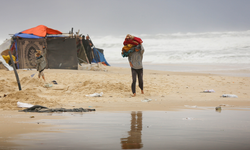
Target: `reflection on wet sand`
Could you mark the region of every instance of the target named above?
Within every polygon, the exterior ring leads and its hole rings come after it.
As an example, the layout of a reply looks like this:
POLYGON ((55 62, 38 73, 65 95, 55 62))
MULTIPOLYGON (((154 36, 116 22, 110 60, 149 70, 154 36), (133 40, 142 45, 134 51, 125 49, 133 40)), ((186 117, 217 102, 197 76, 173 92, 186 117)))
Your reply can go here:
POLYGON ((143 146, 141 138, 142 132, 141 134, 142 128, 142 112, 140 111, 136 112, 134 111, 132 112, 131 113, 131 128, 129 132, 128 130, 128 135, 130 135, 126 138, 121 138, 121 145, 122 149, 139 149, 143 147, 143 146))

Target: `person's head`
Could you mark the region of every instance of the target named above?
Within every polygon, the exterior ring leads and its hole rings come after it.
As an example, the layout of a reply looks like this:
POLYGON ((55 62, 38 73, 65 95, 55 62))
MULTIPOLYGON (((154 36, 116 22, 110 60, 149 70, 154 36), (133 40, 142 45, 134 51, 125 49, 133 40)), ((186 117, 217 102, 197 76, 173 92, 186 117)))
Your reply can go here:
POLYGON ((38 50, 37 51, 35 54, 36 58, 37 57, 41 56, 41 52, 42 51, 38 50))
POLYGON ((89 38, 88 34, 86 37, 87 41, 89 38))

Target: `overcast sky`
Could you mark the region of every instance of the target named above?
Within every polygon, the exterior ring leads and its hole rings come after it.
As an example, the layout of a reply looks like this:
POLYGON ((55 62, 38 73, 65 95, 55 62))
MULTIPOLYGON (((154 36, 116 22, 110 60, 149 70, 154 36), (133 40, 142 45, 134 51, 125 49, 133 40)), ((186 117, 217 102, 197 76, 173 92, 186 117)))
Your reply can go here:
POLYGON ((190 32, 232 31, 243 31, 250 30, 250 0, 0 0, 0 19, 1 25, 0 38, 0 42, 5 39, 10 37, 9 34, 13 34, 38 25, 42 24, 54 29, 60 30, 62 32, 66 33, 73 27, 75 32, 79 29, 82 34, 88 34, 96 36, 113 35, 125 35, 129 33, 134 34, 156 34, 161 33, 165 34, 181 32, 183 33, 190 32))

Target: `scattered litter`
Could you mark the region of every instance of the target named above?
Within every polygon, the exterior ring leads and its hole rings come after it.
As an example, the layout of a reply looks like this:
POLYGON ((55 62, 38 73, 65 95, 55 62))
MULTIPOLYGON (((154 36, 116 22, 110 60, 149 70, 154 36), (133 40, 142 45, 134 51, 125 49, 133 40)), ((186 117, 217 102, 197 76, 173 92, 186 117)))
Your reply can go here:
POLYGON ((151 99, 144 98, 146 99, 140 101, 145 102, 149 102, 153 100, 151 99))
POLYGON ((26 108, 30 108, 30 107, 34 106, 34 105, 26 103, 23 103, 18 101, 17 103, 18 107, 26 108))
POLYGON ((37 73, 33 74, 32 73, 31 77, 35 77, 33 76, 37 73))
POLYGON ((220 106, 219 106, 214 109, 218 112, 222 112, 220 111, 222 110, 220 106))
POLYGON ((30 118, 36 118, 34 116, 30 116, 30 118))
POLYGON ((54 80, 51 82, 54 84, 59 84, 54 80))
POLYGON ((94 97, 101 97, 103 94, 103 92, 99 93, 96 93, 88 95, 85 96, 94 97))
POLYGON ((238 96, 237 95, 229 94, 224 94, 220 97, 225 97, 234 98, 238 98, 238 96))
POLYGON ((186 118, 182 118, 182 120, 194 120, 194 118, 188 117, 186 118))
POLYGON ((45 83, 44 87, 48 88, 54 86, 52 84, 46 83, 45 83))
POLYGON ((219 106, 231 107, 235 107, 232 105, 224 104, 220 104, 219 106))
POLYGON ((184 105, 185 107, 190 108, 197 108, 197 106, 196 105, 192 106, 188 105, 184 105))
POLYGON ((102 63, 98 63, 86 64, 82 63, 81 65, 78 65, 78 70, 86 70, 97 71, 101 71, 108 72, 108 66, 103 65, 102 63))
POLYGON ((3 97, 6 97, 8 95, 6 94, 5 93, 3 97))
POLYGON ((204 90, 203 93, 212 93, 216 92, 212 89, 210 90, 204 90))

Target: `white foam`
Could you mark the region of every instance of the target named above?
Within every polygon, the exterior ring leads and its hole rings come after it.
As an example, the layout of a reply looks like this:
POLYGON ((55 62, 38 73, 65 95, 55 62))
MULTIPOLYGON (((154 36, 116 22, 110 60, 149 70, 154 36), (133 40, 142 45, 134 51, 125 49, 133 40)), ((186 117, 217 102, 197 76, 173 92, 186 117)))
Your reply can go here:
MULTIPOLYGON (((196 33, 186 33, 164 34, 149 35, 145 34, 141 35, 134 35, 139 37, 143 40, 143 44, 145 49, 144 62, 155 64, 158 63, 224 63, 250 63, 250 29, 249 31, 235 32, 218 32, 196 33)), ((95 37, 91 37, 96 47, 104 49, 106 59, 110 63, 126 63, 127 59, 121 57, 121 50, 123 46, 123 42, 126 35, 122 36, 115 36, 95 37)))

